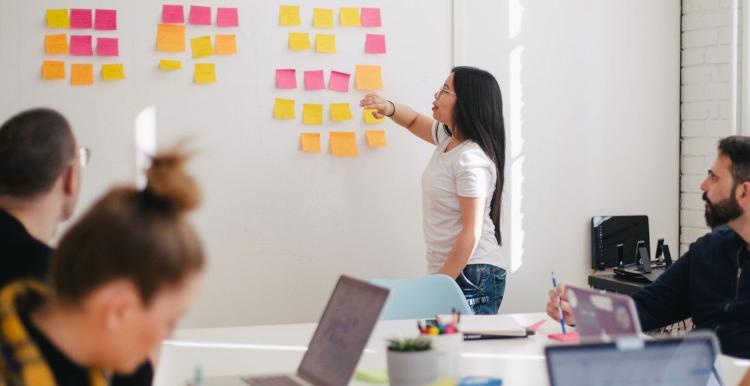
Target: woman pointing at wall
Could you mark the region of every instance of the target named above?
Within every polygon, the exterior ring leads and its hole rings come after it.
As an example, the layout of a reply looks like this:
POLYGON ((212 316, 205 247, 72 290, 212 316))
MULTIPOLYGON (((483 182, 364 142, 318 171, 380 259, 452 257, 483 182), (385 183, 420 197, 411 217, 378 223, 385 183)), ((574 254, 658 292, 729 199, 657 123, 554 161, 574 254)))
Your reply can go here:
POLYGON ((405 105, 394 103, 374 94, 368 94, 360 102, 361 107, 377 110, 374 114, 378 118, 385 116, 409 130, 418 137, 437 146, 422 176, 424 237, 427 249, 428 272, 448 275, 455 279, 476 314, 496 314, 505 292, 507 259, 501 252, 500 222, 505 160, 505 136, 501 92, 496 79, 488 72, 473 67, 455 67, 434 96, 432 117, 422 115, 405 105))

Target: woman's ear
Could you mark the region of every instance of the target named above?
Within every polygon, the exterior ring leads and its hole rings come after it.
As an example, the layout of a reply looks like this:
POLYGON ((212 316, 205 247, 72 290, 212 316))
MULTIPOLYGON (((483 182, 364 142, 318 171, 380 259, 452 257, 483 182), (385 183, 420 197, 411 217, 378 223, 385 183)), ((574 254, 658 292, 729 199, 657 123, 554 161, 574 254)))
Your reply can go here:
POLYGON ((129 319, 132 318, 140 305, 139 295, 134 285, 126 280, 119 280, 107 283, 93 291, 88 300, 86 306, 96 317, 103 329, 110 332, 116 332, 126 325, 129 319))

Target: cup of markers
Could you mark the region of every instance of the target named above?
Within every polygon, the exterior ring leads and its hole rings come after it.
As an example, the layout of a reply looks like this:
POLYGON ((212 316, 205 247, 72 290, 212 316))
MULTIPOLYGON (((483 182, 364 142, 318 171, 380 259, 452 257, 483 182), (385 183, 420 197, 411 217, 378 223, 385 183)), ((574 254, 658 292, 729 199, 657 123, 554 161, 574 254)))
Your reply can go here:
POLYGON ((438 379, 448 378, 459 379, 461 371, 460 365, 461 349, 463 342, 463 334, 459 331, 458 324, 460 319, 460 315, 454 311, 450 321, 444 322, 437 315, 434 320, 418 321, 418 328, 421 335, 429 338, 432 342, 432 347, 436 354, 438 379))

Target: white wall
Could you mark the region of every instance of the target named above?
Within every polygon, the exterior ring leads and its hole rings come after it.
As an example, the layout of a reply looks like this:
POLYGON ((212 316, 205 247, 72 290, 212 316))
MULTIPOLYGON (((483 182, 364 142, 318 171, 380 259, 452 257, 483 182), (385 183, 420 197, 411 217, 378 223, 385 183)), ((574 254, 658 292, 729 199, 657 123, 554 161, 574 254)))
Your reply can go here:
POLYGON ((675 246, 678 242, 680 1, 584 1, 547 2, 510 0, 506 1, 457 1, 461 18, 457 23, 456 64, 474 64, 491 70, 499 80, 504 96, 504 108, 509 140, 507 196, 503 229, 516 270, 509 279, 503 312, 540 311, 550 285, 549 272, 555 270, 560 280, 585 286, 590 262, 590 217, 601 214, 647 214, 650 218, 652 249, 658 237, 675 246))

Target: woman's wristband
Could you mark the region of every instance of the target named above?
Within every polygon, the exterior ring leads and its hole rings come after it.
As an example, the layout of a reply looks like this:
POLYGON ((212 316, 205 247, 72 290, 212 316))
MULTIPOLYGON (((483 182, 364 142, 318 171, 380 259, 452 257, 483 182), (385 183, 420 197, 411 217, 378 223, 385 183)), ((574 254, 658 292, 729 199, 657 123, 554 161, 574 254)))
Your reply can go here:
POLYGON ((391 114, 389 115, 386 114, 385 116, 390 118, 391 117, 395 114, 396 110, 395 108, 395 104, 392 101, 388 100, 386 101, 391 104, 393 110, 391 114))

